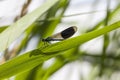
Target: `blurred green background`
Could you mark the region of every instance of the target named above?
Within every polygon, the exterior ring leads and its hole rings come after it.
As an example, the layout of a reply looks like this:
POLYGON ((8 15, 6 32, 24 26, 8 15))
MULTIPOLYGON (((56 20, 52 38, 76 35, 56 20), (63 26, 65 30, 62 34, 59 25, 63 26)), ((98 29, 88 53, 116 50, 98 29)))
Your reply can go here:
MULTIPOLYGON (((2 64, 11 59, 25 52, 33 50, 40 47, 44 45, 44 43, 41 43, 41 39, 52 35, 53 34, 57 33, 71 26, 77 26, 78 29, 76 33, 73 37, 98 29, 102 28, 120 20, 120 1, 118 0, 59 0, 59 2, 58 2, 54 5, 46 12, 41 16, 20 36, 11 45, 3 52, 1 52, 0 56, 0 63, 2 64)), ((120 65, 119 61, 120 57, 120 30, 118 29, 89 41, 85 43, 71 49, 65 51, 59 55, 48 60, 43 63, 42 63, 35 67, 31 70, 27 71, 25 71, 10 78, 5 80, 120 80, 119 78, 120 74, 120 65)), ((11 25, 15 22, 22 18, 24 16, 33 11, 39 6, 46 2, 46 0, 22 0, 18 2, 17 0, 1 0, 0 3, 0 33, 1 33, 11 25)), ((50 44, 54 44, 54 41, 53 43, 50 44)))

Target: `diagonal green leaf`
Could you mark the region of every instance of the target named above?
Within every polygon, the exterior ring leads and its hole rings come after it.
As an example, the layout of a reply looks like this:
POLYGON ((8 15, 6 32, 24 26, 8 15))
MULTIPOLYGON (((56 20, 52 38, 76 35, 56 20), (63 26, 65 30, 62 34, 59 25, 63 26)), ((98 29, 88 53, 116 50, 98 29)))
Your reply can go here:
POLYGON ((93 32, 86 33, 77 37, 66 40, 63 41, 49 46, 42 50, 44 53, 48 53, 61 51, 69 49, 73 47, 75 47, 85 42, 97 37, 101 35, 106 34, 106 33, 111 31, 120 27, 120 21, 117 22, 111 25, 107 26, 104 28, 92 31, 93 32))
POLYGON ((15 23, 13 24, 8 28, 0 34, 0 52, 4 51, 7 47, 8 48, 9 45, 23 33, 32 23, 33 25, 33 21, 34 23, 36 19, 40 17, 38 16, 40 16, 55 4, 58 0, 52 0, 52 3, 51 0, 47 0, 47 2, 46 2, 41 6, 39 7, 35 10, 27 15, 23 17, 15 23))
POLYGON ((19 73, 24 71, 29 70, 33 68, 46 60, 48 60, 48 59, 57 55, 61 53, 62 51, 73 48, 74 47, 78 46, 83 43, 99 36, 103 34, 107 34, 106 33, 116 29, 120 27, 120 21, 118 22, 117 22, 109 26, 107 26, 101 29, 92 31, 92 32, 87 33, 80 36, 77 36, 77 37, 62 41, 63 42, 59 42, 55 44, 49 46, 43 49, 37 49, 26 53, 11 60, 0 66, 0 79, 7 78, 19 73))
POLYGON ((7 26, 3 26, 1 27, 0 28, 0 34, 2 32, 7 28, 9 27, 7 26))
POLYGON ((26 71, 31 69, 43 62, 48 59, 52 57, 56 56, 56 54, 52 55, 48 55, 44 54, 38 49, 34 50, 30 52, 25 53, 25 54, 15 58, 11 60, 0 66, 0 80, 6 78, 10 77, 14 75, 16 75, 16 73, 18 73, 26 71))

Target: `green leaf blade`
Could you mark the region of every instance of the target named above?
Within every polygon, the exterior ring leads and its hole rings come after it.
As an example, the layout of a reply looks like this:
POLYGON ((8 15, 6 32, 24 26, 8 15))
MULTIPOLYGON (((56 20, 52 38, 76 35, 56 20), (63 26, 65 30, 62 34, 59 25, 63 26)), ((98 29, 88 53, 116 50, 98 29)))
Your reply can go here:
POLYGON ((80 45, 81 44, 97 37, 101 35, 106 34, 106 33, 116 29, 120 27, 120 21, 118 22, 117 22, 111 25, 98 30, 93 31, 79 36, 66 40, 64 40, 64 41, 53 44, 43 49, 37 49, 26 53, 13 59, 9 61, 4 64, 0 65, 0 77, 1 79, 10 77, 24 71, 29 70, 33 68, 47 60, 51 58, 56 56, 57 55, 63 53, 61 52, 75 47, 80 45))
POLYGON ((21 72, 29 70, 33 68, 46 60, 56 55, 46 55, 42 53, 39 49, 35 49, 37 50, 34 50, 30 52, 28 52, 23 55, 17 57, 9 61, 4 64, 3 63, 0 67, 0 79, 8 78, 21 72))
POLYGON ((33 21, 34 23, 38 17, 39 19, 39 15, 40 16, 45 12, 57 2, 59 0, 53 0, 51 4, 51 1, 49 0, 48 1, 43 4, 43 5, 39 7, 34 11, 32 12, 27 15, 26 15, 19 20, 15 23, 13 24, 8 28, 0 34, 0 45, 1 43, 0 48, 0 52, 4 51, 7 47, 8 49, 8 46, 22 34, 32 23, 33 25, 33 21))
POLYGON ((52 52, 64 51, 65 50, 78 46, 83 43, 95 38, 99 36, 107 33, 118 28, 120 28, 120 21, 119 21, 115 23, 105 27, 101 29, 95 30, 91 32, 83 34, 84 35, 77 36, 77 37, 62 41, 63 42, 59 42, 55 44, 51 45, 47 47, 42 50, 44 53, 48 53, 48 54, 52 52))

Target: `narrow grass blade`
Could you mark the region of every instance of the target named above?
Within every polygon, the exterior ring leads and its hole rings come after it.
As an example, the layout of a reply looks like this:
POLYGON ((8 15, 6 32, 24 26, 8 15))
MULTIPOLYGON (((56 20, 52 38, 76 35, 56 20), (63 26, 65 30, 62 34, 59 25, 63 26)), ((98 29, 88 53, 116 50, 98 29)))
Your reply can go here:
POLYGON ((39 7, 35 10, 27 15, 26 15, 19 20, 13 24, 8 28, 0 34, 0 52, 4 51, 7 47, 8 49, 8 46, 22 34, 32 23, 33 25, 33 22, 35 22, 37 18, 38 18, 50 8, 59 0, 52 0, 52 3, 50 0, 46 0, 48 1, 46 2, 41 6, 39 7))

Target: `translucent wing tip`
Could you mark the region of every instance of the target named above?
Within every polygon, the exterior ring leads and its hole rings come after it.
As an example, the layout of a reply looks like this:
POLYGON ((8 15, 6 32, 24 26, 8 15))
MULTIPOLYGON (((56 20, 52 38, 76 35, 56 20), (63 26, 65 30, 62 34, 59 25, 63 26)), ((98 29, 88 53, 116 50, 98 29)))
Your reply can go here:
POLYGON ((75 26, 70 26, 73 27, 74 31, 76 32, 77 31, 77 27, 75 26))

